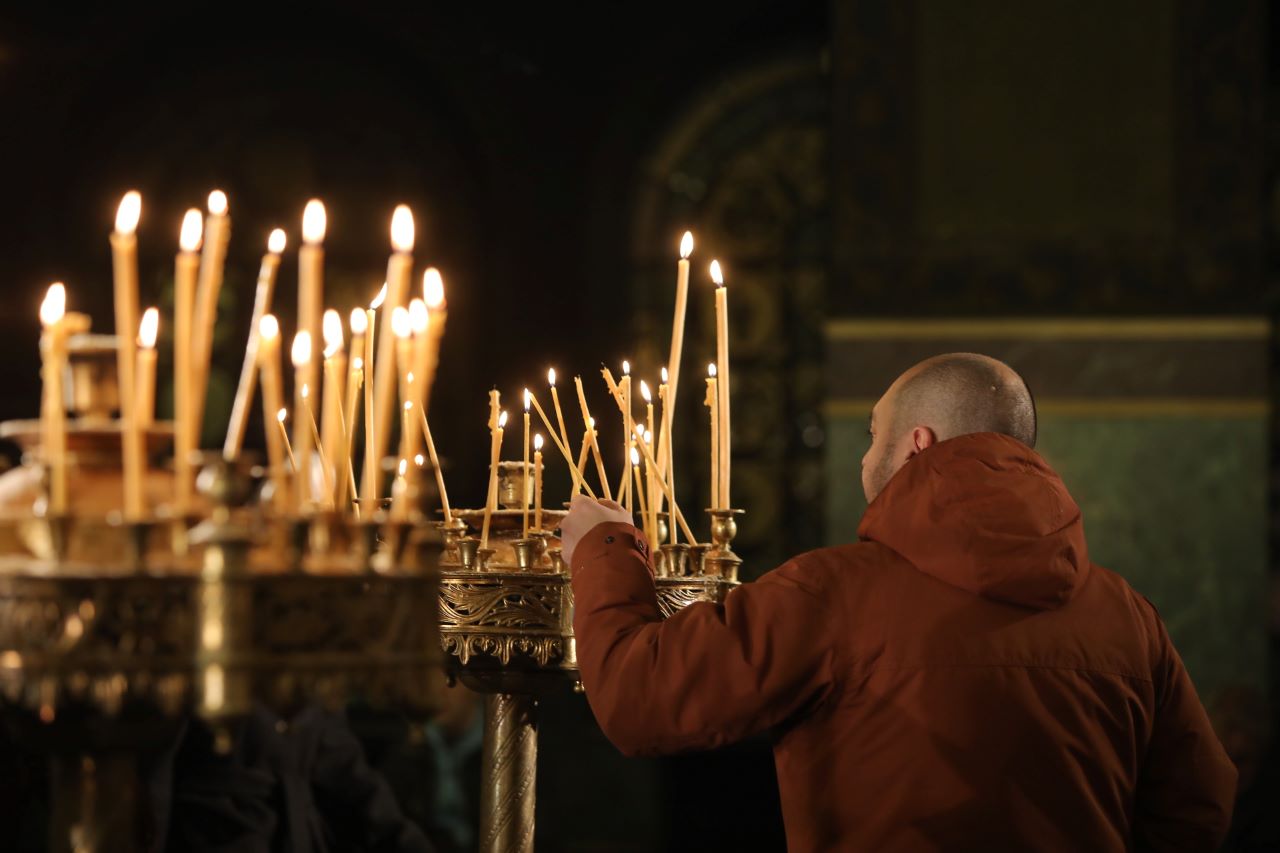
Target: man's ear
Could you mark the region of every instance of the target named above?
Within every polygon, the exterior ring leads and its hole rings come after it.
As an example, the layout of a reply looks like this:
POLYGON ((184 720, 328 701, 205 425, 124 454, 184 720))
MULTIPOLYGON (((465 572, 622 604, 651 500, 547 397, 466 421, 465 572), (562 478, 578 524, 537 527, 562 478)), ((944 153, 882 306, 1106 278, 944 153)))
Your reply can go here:
POLYGON ((931 428, 923 426, 917 426, 912 431, 909 458, 937 443, 937 437, 935 433, 931 428))

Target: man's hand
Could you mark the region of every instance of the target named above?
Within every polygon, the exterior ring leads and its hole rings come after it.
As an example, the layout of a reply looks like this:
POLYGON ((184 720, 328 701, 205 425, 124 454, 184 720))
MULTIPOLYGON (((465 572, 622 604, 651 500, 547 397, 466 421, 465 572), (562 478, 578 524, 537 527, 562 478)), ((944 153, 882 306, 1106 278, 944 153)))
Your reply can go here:
POLYGON ((571 566, 573 553, 582 537, 598 524, 608 522, 633 523, 632 515, 612 500, 595 500, 576 493, 572 498, 568 515, 560 523, 562 555, 565 563, 571 566))

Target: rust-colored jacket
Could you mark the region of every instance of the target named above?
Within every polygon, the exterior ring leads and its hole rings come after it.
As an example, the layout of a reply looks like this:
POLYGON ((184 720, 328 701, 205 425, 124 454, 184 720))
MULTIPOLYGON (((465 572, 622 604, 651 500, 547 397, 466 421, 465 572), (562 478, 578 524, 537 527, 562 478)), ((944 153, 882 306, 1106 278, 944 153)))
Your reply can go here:
POLYGON ((645 543, 630 524, 601 524, 584 536, 573 555, 578 658, 588 699, 604 732, 625 754, 647 755, 720 746, 766 730, 771 733, 790 850, 1214 850, 1228 829, 1236 777, 1154 607, 1117 575, 1088 561, 1080 511, 1055 473, 1033 451, 1009 437, 981 433, 943 442, 911 459, 866 511, 856 544, 810 552, 731 593, 723 605, 698 604, 660 622, 645 543))

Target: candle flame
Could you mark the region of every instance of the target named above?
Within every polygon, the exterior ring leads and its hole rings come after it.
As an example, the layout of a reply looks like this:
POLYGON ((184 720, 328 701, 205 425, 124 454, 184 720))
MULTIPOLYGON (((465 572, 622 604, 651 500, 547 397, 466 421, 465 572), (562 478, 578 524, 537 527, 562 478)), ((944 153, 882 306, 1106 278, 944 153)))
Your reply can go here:
POLYGON ((277 413, 276 418, 279 423, 283 424, 287 418, 287 410, 284 408, 280 408, 277 413))
POLYGON ((301 385, 300 391, 300 395, 302 399, 306 400, 309 396, 309 385, 305 383, 301 385))
POLYGON ((718 288, 724 286, 724 278, 721 266, 718 260, 712 260, 709 267, 711 279, 718 288))
POLYGON ((680 255, 682 259, 688 259, 692 252, 694 241, 691 231, 685 231, 682 237, 680 245, 680 255))
POLYGON ((408 460, 403 458, 399 461, 398 469, 398 473, 400 477, 404 477, 406 475, 408 464, 408 460))
POLYGON ((201 213, 196 207, 187 210, 184 216, 180 231, 180 249, 184 252, 196 252, 200 247, 202 237, 203 221, 201 213))
POLYGON ((208 195, 208 209, 211 214, 221 216, 226 214, 228 207, 228 202, 226 194, 219 189, 215 189, 208 195))
POLYGON ((409 313, 411 326, 412 330, 415 335, 421 335, 425 333, 428 327, 429 319, 429 310, 426 304, 423 300, 415 298, 409 303, 409 313))
POLYGON ((668 369, 664 366, 660 370, 661 380, 663 384, 667 384, 669 381, 669 376, 668 369))
POLYGON ((630 449, 630 456, 632 465, 638 467, 640 463, 640 455, 636 447, 632 446, 630 449))
POLYGON ((135 190, 130 190, 123 197, 118 207, 115 222, 115 231, 122 235, 130 235, 135 232, 140 218, 141 208, 141 197, 139 192, 135 190))
POLYGON ((425 458, 423 454, 416 454, 414 458, 414 462, 417 467, 422 467, 425 463, 425 458))
POLYGON ((141 319, 138 335, 138 345, 145 349, 151 349, 155 347, 158 334, 159 315, 158 308, 153 306, 146 309, 141 319))
POLYGON ((401 306, 397 306, 392 310, 391 325, 393 334, 398 338, 403 339, 409 337, 411 330, 411 322, 408 310, 401 306))
POLYGON ((624 375, 630 375, 630 366, 629 361, 623 359, 622 366, 622 371, 624 375))
POLYGON ((279 255, 284 251, 287 242, 285 230, 278 228, 271 230, 268 239, 268 252, 279 255))
POLYGON ((368 320, 364 309, 354 308, 350 315, 350 328, 353 335, 362 335, 366 333, 368 326, 368 320))
POLYGON ((539 452, 542 450, 544 442, 543 438, 540 433, 536 433, 533 442, 535 451, 539 452))
POLYGON ((259 334, 262 339, 270 340, 278 336, 280 331, 277 318, 271 314, 266 314, 259 320, 259 334))
POLYGON ((391 223, 391 241, 394 249, 398 252, 411 252, 414 246, 415 236, 413 215, 408 206, 401 204, 395 208, 391 223))
POLYGON ((325 344, 324 356, 326 359, 331 358, 341 350, 344 341, 342 321, 337 311, 333 309, 329 309, 324 312, 322 325, 325 344))
POLYGON ((437 309, 443 305, 445 300, 443 279, 441 273, 434 267, 428 267, 424 273, 423 280, 424 298, 427 305, 430 309, 437 309))
POLYGON ((508 418, 508 414, 504 409, 500 414, 498 421, 498 428, 505 428, 508 418))
POLYGON ((65 315, 66 303, 66 294, 65 285, 60 282, 54 282, 49 288, 39 310, 40 321, 46 327, 60 322, 65 315))
POLYGON ((296 367, 301 367, 310 363, 312 352, 312 345, 310 332, 306 330, 301 330, 296 333, 292 346, 291 353, 292 364, 296 367))
POLYGON ((717 365, 713 362, 708 364, 708 377, 717 377, 717 365))
POLYGON ((552 387, 554 387, 556 383, 556 372, 553 367, 548 369, 548 384, 552 387))
POLYGON ((411 372, 407 372, 405 378, 408 383, 414 383, 415 379, 414 373, 410 371, 411 372))
POLYGON ((633 431, 637 437, 643 440, 646 430, 645 425, 643 424, 637 423, 634 427, 633 431))
POLYGON ((523 391, 523 408, 527 414, 530 410, 532 396, 529 389, 525 388, 523 391))
POLYGON ((643 379, 640 382, 640 387, 641 395, 645 402, 648 403, 652 402, 652 396, 649 387, 643 379))
POLYGON ((374 299, 370 304, 370 308, 373 310, 379 310, 387 298, 388 292, 388 283, 384 281, 383 285, 374 299))
POLYGON ((358 356, 352 359, 351 364, 351 371, 361 371, 363 368, 363 359, 358 356))
POLYGON ((322 242, 325 236, 327 228, 327 217, 324 203, 317 199, 310 199, 304 207, 302 226, 302 234, 304 242, 311 244, 322 242))
POLYGON ((412 401, 405 401, 403 405, 404 412, 408 412, 412 411, 413 405, 412 401))

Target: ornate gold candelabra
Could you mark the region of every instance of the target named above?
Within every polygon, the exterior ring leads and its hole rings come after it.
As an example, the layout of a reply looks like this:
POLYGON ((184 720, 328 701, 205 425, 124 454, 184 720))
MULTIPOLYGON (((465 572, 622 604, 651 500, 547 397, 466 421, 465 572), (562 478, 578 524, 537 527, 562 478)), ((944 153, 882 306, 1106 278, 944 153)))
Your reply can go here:
MULTIPOLYGON (((420 617, 437 607, 437 576, 441 540, 431 529, 410 537, 420 514, 392 522, 382 511, 359 523, 336 514, 282 515, 254 500, 256 484, 245 469, 218 463, 201 473, 202 502, 189 532, 190 552, 177 554, 155 528, 189 521, 156 515, 124 523, 103 509, 120 495, 120 430, 105 414, 73 406, 82 416, 69 426, 72 473, 97 484, 91 493, 76 495, 65 516, 33 516, 31 496, 41 488, 42 451, 29 424, 0 424, 0 434, 18 438, 27 452, 24 466, 3 476, 11 493, 0 518, 0 690, 4 712, 23 739, 48 754, 52 767, 50 851, 140 850, 139 803, 145 794, 137 772, 144 755, 170 745, 184 717, 195 716, 212 726, 217 749, 230 749, 234 724, 258 705, 286 719, 312 702, 337 708, 353 697, 424 720, 436 706, 443 658, 435 620, 420 617)), ((96 372, 78 363, 72 350, 72 399, 101 401, 111 394, 82 387, 96 372)), ((154 467, 147 473, 155 492, 164 493, 170 477, 154 467)), ((112 378, 111 371, 97 371, 97 383, 112 378)), ((152 435, 168 436, 168 425, 158 425, 152 435)))
MULTIPOLYGON (((485 695, 481 806, 480 849, 486 853, 533 850, 535 823, 538 696, 569 685, 579 690, 573 622, 573 597, 569 570, 560 557, 559 540, 553 532, 565 512, 543 510, 543 528, 523 538, 524 503, 528 498, 525 463, 502 463, 499 490, 500 508, 491 515, 489 548, 479 548, 484 510, 456 510, 452 524, 441 525, 445 545, 440 557, 440 634, 451 674, 485 695)), ((719 601, 736 583, 739 560, 730 547, 735 532, 734 511, 723 511, 724 522, 713 523, 714 547, 663 544, 654 554, 659 607, 664 618, 697 601, 719 601), (714 555, 714 559, 701 559, 703 552, 714 555)))

